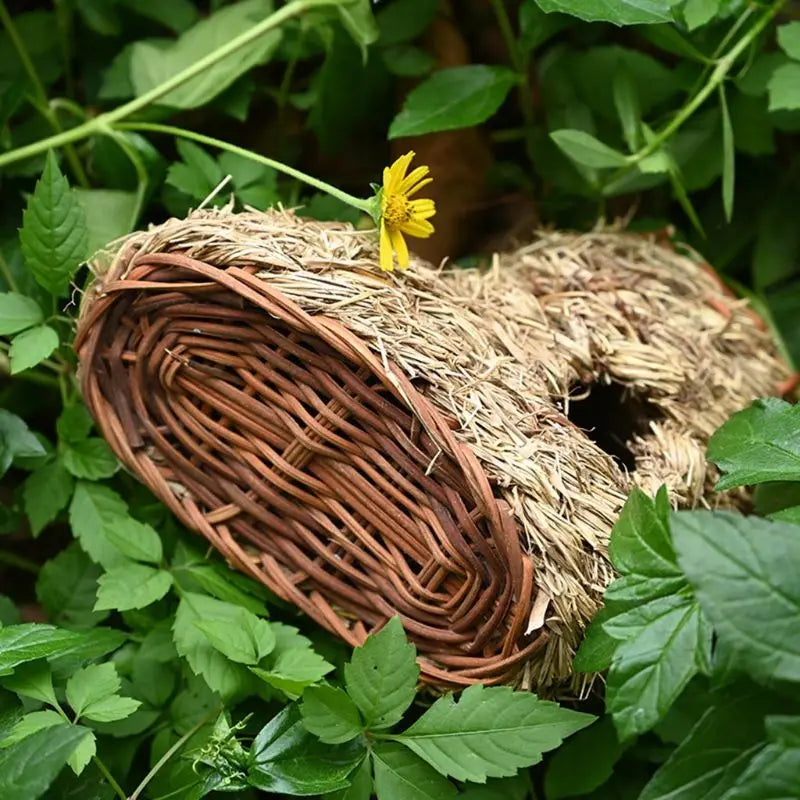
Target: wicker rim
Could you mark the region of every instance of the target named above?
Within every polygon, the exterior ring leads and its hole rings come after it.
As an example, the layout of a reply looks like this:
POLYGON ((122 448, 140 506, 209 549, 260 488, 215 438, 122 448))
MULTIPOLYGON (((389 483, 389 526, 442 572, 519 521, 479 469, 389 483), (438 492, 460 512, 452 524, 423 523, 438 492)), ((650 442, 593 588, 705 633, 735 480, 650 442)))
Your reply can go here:
MULTIPOLYGON (((378 358, 359 338, 334 318, 309 314, 257 276, 258 266, 221 269, 181 254, 138 254, 130 245, 120 253, 97 298, 84 309, 76 341, 84 397, 103 434, 122 461, 189 527, 201 533, 231 562, 353 646, 397 610, 410 637, 419 647, 422 680, 441 686, 509 682, 548 638, 544 630, 526 633, 536 593, 532 558, 522 550, 516 522, 507 504, 496 496, 483 468, 469 447, 454 438, 455 421, 447 420, 392 362, 378 358), (337 388, 328 378, 324 407, 313 417, 299 412, 303 424, 270 468, 274 491, 264 487, 256 498, 239 488, 254 476, 240 465, 228 476, 198 468, 197 459, 179 451, 198 424, 191 410, 170 427, 164 406, 189 391, 199 405, 219 405, 223 373, 194 362, 207 340, 212 338, 220 367, 241 364, 227 337, 240 335, 242 320, 266 342, 280 328, 299 340, 319 342, 326 371, 340 382, 337 388), (345 503, 349 514, 336 510, 337 519, 355 517, 370 524, 352 523, 347 535, 371 552, 392 553, 390 564, 348 553, 367 562, 368 579, 347 569, 332 578, 330 548, 316 540, 308 548, 309 511, 296 501, 301 492, 287 480, 305 482, 304 490, 319 491, 322 482, 337 496, 321 502, 326 515, 345 503), (364 454, 377 444, 391 448, 393 474, 380 491, 361 496, 348 485, 353 468, 366 469, 364 454), (255 550, 234 529, 244 516, 283 545, 255 550), (425 490, 404 493, 418 530, 405 530, 390 487, 409 484, 410 476, 425 490), (347 422, 355 419, 375 440, 349 449, 335 429, 354 434, 347 422), (205 318, 203 337, 193 334, 191 322, 178 321, 183 313, 205 318), (259 506, 268 496, 290 524, 259 506), (364 397, 383 411, 365 421, 364 397), (441 603, 441 587, 448 584, 449 601, 441 603), (315 470, 324 472, 324 480, 308 476, 315 470), (157 405, 163 417, 152 418, 157 405), (298 530, 306 536, 298 547, 298 530), (376 507, 386 518, 376 519, 376 507)), ((273 443, 278 434, 256 421, 259 407, 253 402, 238 412, 232 405, 216 431, 205 417, 206 442, 224 440, 237 425, 245 435, 273 443)), ((297 387, 284 386, 274 408, 297 406, 297 387)), ((328 536, 340 538, 341 529, 327 524, 328 536)), ((256 389, 262 401, 274 387, 256 389)))

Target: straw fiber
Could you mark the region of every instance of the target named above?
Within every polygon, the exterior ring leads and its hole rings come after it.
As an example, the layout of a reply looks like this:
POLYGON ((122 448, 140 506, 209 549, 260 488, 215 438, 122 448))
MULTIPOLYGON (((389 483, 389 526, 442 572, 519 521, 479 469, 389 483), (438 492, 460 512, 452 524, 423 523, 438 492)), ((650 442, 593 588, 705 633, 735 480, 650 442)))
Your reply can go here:
POLYGON ((612 524, 633 484, 651 492, 664 482, 681 507, 736 502, 736 496, 715 496, 703 452, 707 438, 726 417, 787 378, 768 335, 750 310, 724 292, 708 269, 644 237, 608 232, 587 234, 541 233, 531 245, 495 258, 489 270, 436 270, 417 260, 405 274, 378 273, 375 236, 344 225, 300 220, 290 212, 244 213, 204 211, 127 238, 84 297, 77 344, 84 397, 105 436, 119 457, 187 526, 200 533, 230 561, 352 645, 396 613, 419 650, 423 679, 436 686, 508 682, 545 691, 565 687, 575 646, 613 576, 606 549, 612 524))

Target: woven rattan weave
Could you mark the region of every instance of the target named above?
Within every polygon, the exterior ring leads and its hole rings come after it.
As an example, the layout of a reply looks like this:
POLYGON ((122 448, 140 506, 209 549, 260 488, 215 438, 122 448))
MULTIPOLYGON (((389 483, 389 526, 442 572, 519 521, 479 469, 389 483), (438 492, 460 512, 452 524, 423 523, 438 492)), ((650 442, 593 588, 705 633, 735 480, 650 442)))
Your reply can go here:
MULTIPOLYGON (((408 277, 377 275, 372 238, 341 226, 304 223, 289 213, 233 215, 209 211, 128 240, 84 300, 77 342, 85 400, 117 456, 189 527, 201 533, 229 560, 351 644, 359 644, 369 631, 397 613, 420 651, 423 679, 440 686, 521 680, 542 687, 567 677, 571 651, 612 573, 604 552, 610 526, 631 484, 631 476, 570 420, 563 403, 577 383, 589 387, 603 375, 624 384, 625 368, 636 373, 627 383, 651 394, 650 409, 629 444, 653 482, 666 481, 685 504, 701 503, 709 491, 701 445, 722 415, 771 390, 784 373, 767 338, 753 319, 689 262, 660 249, 658 269, 622 287, 601 267, 586 288, 573 273, 553 296, 547 269, 524 269, 511 284, 470 272, 452 280, 417 262, 408 277), (714 341, 682 353, 692 364, 680 364, 659 335, 651 310, 647 321, 656 359, 643 338, 638 291, 662 292, 648 300, 669 314, 669 292, 685 295, 688 286, 710 296, 697 302, 704 316, 680 320, 686 339, 714 341), (573 329, 579 318, 556 320, 572 294, 598 297, 616 316, 612 325, 598 316, 596 333, 622 332, 599 359, 573 329), (710 416, 694 419, 704 398, 687 398, 693 380, 722 396, 710 416)), ((567 246, 562 240, 540 256, 544 265, 567 246)))

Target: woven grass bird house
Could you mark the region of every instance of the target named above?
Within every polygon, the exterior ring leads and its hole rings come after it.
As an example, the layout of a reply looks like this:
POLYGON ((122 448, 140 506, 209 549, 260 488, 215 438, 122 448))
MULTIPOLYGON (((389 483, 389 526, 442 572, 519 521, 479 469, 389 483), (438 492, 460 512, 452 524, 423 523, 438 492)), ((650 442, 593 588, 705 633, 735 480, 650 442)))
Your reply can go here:
POLYGON ((496 257, 490 270, 436 270, 417 260, 405 274, 379 273, 375 237, 341 224, 304 221, 289 212, 243 213, 204 211, 127 238, 84 298, 77 341, 84 399, 118 457, 190 528, 202 534, 225 558, 353 646, 396 613, 417 646, 424 679, 435 686, 509 682, 548 692, 568 679, 573 653, 613 574, 606 548, 610 531, 629 490, 636 484, 650 493, 664 482, 680 506, 734 501, 712 494, 713 477, 704 459, 705 440, 728 415, 775 388, 787 374, 759 320, 693 261, 642 237, 617 233, 545 233, 520 250, 496 257))

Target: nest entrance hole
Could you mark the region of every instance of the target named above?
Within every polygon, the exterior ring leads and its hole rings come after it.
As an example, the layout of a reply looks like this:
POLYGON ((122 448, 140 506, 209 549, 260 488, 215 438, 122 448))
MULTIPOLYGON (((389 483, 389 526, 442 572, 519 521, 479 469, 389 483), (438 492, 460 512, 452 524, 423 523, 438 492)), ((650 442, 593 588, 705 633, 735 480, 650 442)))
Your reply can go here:
POLYGON ((663 414, 646 395, 621 384, 610 382, 579 383, 572 387, 567 412, 567 417, 606 453, 631 473, 636 467, 636 456, 629 447, 635 436, 642 436, 650 433, 650 422, 663 418, 663 414))

